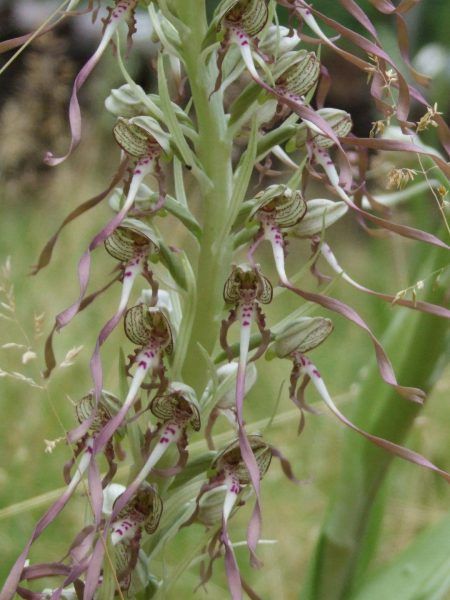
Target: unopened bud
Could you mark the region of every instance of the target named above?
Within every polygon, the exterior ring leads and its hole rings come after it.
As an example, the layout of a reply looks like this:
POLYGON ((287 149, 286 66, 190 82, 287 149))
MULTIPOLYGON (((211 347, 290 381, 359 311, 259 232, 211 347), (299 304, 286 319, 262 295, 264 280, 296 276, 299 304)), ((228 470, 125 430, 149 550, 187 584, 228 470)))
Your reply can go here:
MULTIPOLYGON (((122 117, 129 118, 145 114, 148 110, 144 104, 141 101, 138 96, 129 84, 124 84, 119 88, 111 90, 110 94, 105 101, 105 106, 108 111, 118 117, 122 117)), ((143 96, 145 96, 145 92, 140 86, 136 86, 141 91, 143 96)))
POLYGON ((276 356, 280 358, 284 358, 296 351, 305 353, 313 349, 319 345, 330 335, 334 328, 332 321, 329 319, 321 317, 302 317, 288 324, 276 337, 274 343, 265 356, 270 360, 276 356))
POLYGON ((297 237, 308 238, 321 233, 322 229, 327 229, 347 213, 348 207, 346 203, 342 201, 337 202, 325 199, 312 199, 307 202, 307 211, 305 216, 295 228, 293 234, 297 237))
POLYGON ((269 25, 265 34, 264 39, 259 42, 259 49, 264 53, 273 56, 281 56, 286 53, 293 51, 300 42, 300 39, 295 31, 291 31, 288 27, 273 25, 269 25))

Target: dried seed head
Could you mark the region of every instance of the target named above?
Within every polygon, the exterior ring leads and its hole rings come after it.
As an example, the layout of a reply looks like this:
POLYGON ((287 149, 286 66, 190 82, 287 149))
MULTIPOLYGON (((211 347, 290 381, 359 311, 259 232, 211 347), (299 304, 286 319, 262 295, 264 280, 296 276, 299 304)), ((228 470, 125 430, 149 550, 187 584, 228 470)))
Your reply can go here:
MULTIPOLYGON (((211 466, 215 470, 219 473, 223 472, 228 473, 232 472, 243 486, 250 482, 250 476, 241 454, 240 445, 239 440, 235 440, 223 449, 215 458, 211 466)), ((270 446, 264 442, 261 436, 257 435, 249 435, 248 440, 256 460, 259 470, 261 480, 269 468, 272 456, 272 452, 270 446)))
MULTIPOLYGON (((99 400, 97 410, 90 428, 91 433, 95 433, 99 432, 118 410, 121 406, 120 400, 112 394, 103 390, 99 400)), ((75 405, 75 410, 77 418, 80 424, 87 420, 91 415, 95 408, 95 395, 91 392, 79 400, 75 405)))
POLYGON ((284 358, 296 351, 305 353, 313 349, 322 343, 332 332, 334 328, 332 321, 329 319, 321 317, 302 317, 289 324, 277 335, 271 351, 272 357, 274 353, 278 358, 284 358))
POLYGON ((173 382, 170 387, 169 393, 167 394, 155 397, 151 403, 150 409, 155 416, 164 422, 175 421, 181 425, 186 425, 189 423, 195 431, 199 431, 201 426, 200 411, 197 399, 194 391, 191 387, 179 382, 173 382))
POLYGON ((271 302, 273 293, 272 284, 261 273, 258 265, 254 266, 243 264, 234 267, 225 284, 223 293, 225 302, 231 304, 237 304, 240 302, 248 302, 257 301, 263 304, 267 304, 271 302))
MULTIPOLYGON (((288 151, 291 149, 303 147, 307 141, 309 131, 311 139, 315 145, 321 148, 331 148, 335 143, 329 138, 323 135, 320 129, 315 125, 308 121, 304 121, 298 128, 296 135, 289 145, 288 151)), ((348 135, 352 129, 353 123, 350 115, 346 111, 332 108, 324 108, 316 111, 318 115, 324 119, 330 126, 333 130, 337 137, 343 137, 348 135)))
POLYGON ((149 484, 144 482, 130 501, 120 512, 117 518, 118 520, 126 518, 144 528, 147 533, 150 534, 156 531, 160 520, 163 508, 163 504, 161 498, 157 492, 155 486, 149 484))
POLYGON ((294 236, 302 238, 308 238, 321 233, 322 229, 326 229, 332 225, 348 212, 348 207, 345 202, 341 201, 337 202, 325 199, 312 199, 307 202, 307 211, 305 217, 297 225, 293 231, 294 236))
POLYGON ((300 190, 292 190, 282 183, 270 186, 265 190, 256 195, 255 200, 255 205, 250 215, 250 218, 270 217, 278 225, 282 228, 291 228, 302 220, 307 210, 307 205, 300 190))
POLYGON ((287 53, 279 59, 276 65, 276 72, 278 75, 275 81, 275 87, 282 93, 289 93, 301 97, 314 87, 318 80, 320 71, 320 61, 314 52, 308 52, 302 50, 300 51, 287 53))
POLYGON ((107 252, 116 259, 123 262, 128 262, 138 255, 147 255, 159 253, 159 246, 151 229, 143 223, 134 219, 130 219, 124 221, 104 242, 107 252))
POLYGON ((238 27, 250 36, 255 36, 263 30, 267 22, 269 14, 267 5, 264 0, 237 0, 231 8, 225 13, 225 21, 230 24, 238 27))
POLYGON ((149 307, 144 304, 139 304, 129 309, 125 314, 124 325, 126 335, 132 342, 139 346, 146 346, 152 341, 160 346, 167 354, 171 354, 173 349, 173 342, 171 326, 167 317, 162 309, 157 307, 149 307))

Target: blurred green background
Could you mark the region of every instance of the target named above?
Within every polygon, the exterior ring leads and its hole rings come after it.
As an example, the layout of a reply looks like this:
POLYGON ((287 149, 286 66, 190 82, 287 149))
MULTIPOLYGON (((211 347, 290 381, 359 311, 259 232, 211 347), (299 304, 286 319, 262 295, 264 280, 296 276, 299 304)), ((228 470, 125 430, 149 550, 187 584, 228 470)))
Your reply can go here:
MULTIPOLYGON (((5 75, 0 108, 1 205, 0 254, 3 265, 10 255, 17 323, 2 318, 0 340, 0 369, 23 374, 41 384, 44 339, 51 328, 55 314, 70 304, 77 295, 76 265, 80 255, 109 214, 106 202, 68 227, 62 235, 50 266, 34 278, 28 274, 42 247, 68 212, 79 203, 105 188, 117 163, 119 154, 110 134, 113 120, 101 107, 109 89, 123 83, 111 55, 105 58, 83 91, 84 142, 70 161, 54 170, 44 166, 41 159, 45 150, 64 150, 67 144, 66 108, 71 82, 88 49, 77 47, 69 28, 45 37, 33 44, 5 75), (31 344, 38 356, 26 364, 21 363, 22 349, 2 347, 8 343, 31 344), (42 314, 42 332, 35 327, 42 314)), ((44 441, 59 438, 75 424, 71 401, 83 396, 90 387, 88 362, 99 328, 114 311, 119 291, 118 283, 54 339, 60 362, 70 348, 84 346, 71 367, 57 369, 48 386, 48 393, 10 376, 1 377, 0 466, 0 582, 4 578, 46 505, 31 510, 13 506, 63 485, 61 470, 70 453, 62 441, 51 454, 46 454, 44 441)), ((288 456, 302 485, 295 486, 285 479, 275 463, 263 484, 264 538, 279 541, 259 551, 267 567, 258 572, 248 569, 245 549, 237 550, 247 580, 264 599, 294 600, 306 578, 307 567, 341 467, 342 426, 322 408, 320 416, 308 415, 305 431, 297 437, 297 414, 268 429, 266 437, 288 456)), ((396 459, 391 470, 380 544, 372 570, 386 563, 426 527, 447 513, 450 494, 445 483, 432 474, 396 459)), ((356 280, 374 289, 394 293, 414 283, 418 260, 424 260, 414 243, 396 238, 369 238, 349 214, 326 237, 343 265, 356 280)), ((328 342, 313 352, 312 358, 322 371, 330 391, 344 413, 350 416, 354 399, 372 361, 372 348, 365 334, 334 316, 335 330, 328 342)), ((448 27, 450 6, 446 0, 423 0, 409 18, 414 56, 432 42, 435 51, 447 56, 447 66, 435 75, 429 97, 440 102, 440 110, 448 110, 448 27)), ((447 368, 417 420, 407 444, 443 468, 449 470, 448 439, 450 372, 447 368)), ((32 549, 31 561, 51 560, 62 556, 80 527, 84 512, 82 498, 72 502, 32 549)), ((331 56, 326 58, 336 84, 329 103, 352 109, 361 130, 371 126, 367 117, 368 98, 360 76, 331 56)), ((274 408, 281 381, 287 379, 290 364, 260 362, 259 379, 246 402, 249 422, 269 416, 274 408)), ((333 293, 356 308, 381 338, 388 323, 402 310, 360 294, 339 281, 333 293)), ((439 228, 439 214, 430 194, 422 194, 405 210, 396 210, 395 219, 433 232, 439 228)), ((191 552, 194 557, 202 531, 198 525, 185 531, 165 551, 168 569, 191 552)), ((108 389, 117 387, 117 349, 133 350, 118 328, 102 351, 108 389)), ((101 248, 94 255, 92 279, 99 288, 115 265, 101 248)), ((188 571, 167 597, 191 597, 198 582, 197 568, 188 571)), ((283 296, 267 309, 268 323, 275 322, 299 304, 299 299, 283 296)), ((151 85, 150 58, 140 51, 128 63, 143 83, 151 85)), ((287 268, 294 273, 310 255, 306 244, 291 243, 287 268)), ((370 10, 388 47, 395 53, 393 32, 389 19, 370 10)), ((228 598, 222 565, 217 564, 209 597, 228 598)), ((248 506, 233 519, 232 538, 236 541, 245 539, 245 525, 249 515, 248 506)), ((344 22, 341 9, 336 2, 322 0, 319 8, 344 22)), ((385 176, 393 156, 380 161, 380 175, 374 186, 384 192, 385 176)), ((285 383, 278 412, 292 411, 285 383)), ((181 228, 173 229, 173 244, 183 246, 184 234, 181 228)), ((399 356, 391 356, 395 367, 403 351, 401 334, 398 340, 399 356)), ((376 396, 367 398, 368 412, 377 402, 376 396)), ((270 258, 266 248, 263 264, 270 265, 270 258)), ((320 190, 311 190, 310 197, 320 197, 320 190)), ((3 314, 14 319, 12 312, 4 307, 3 314)), ((306 279, 310 289, 315 289, 315 281, 306 279)), ((157 564, 154 569, 160 574, 163 565, 157 564)), ((11 21, 11 33, 18 27, 11 21)), ((9 287, 3 276, 3 290, 9 287)), ((207 597, 200 589, 198 598, 207 597)))

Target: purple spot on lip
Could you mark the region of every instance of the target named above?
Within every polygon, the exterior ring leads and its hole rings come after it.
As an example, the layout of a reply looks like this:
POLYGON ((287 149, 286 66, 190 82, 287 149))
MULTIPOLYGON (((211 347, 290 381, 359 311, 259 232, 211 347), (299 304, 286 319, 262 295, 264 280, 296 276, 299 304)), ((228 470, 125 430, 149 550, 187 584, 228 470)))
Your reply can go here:
POLYGON ((244 321, 243 324, 243 326, 249 326, 250 324, 250 322, 246 321, 244 321))
POLYGON ((123 535, 123 533, 121 529, 117 529, 116 532, 118 534, 121 536, 123 535))
POLYGON ((147 368, 147 363, 144 361, 140 361, 142 362, 139 362, 138 366, 143 368, 147 368))
POLYGON ((245 46, 248 45, 248 41, 243 41, 241 44, 241 46, 245 46))
POLYGON ((137 174, 141 174, 141 170, 140 169, 136 169, 134 173, 137 174))
POLYGON ((313 369, 313 371, 312 371, 315 376, 320 378, 321 377, 320 374, 317 369, 313 369))

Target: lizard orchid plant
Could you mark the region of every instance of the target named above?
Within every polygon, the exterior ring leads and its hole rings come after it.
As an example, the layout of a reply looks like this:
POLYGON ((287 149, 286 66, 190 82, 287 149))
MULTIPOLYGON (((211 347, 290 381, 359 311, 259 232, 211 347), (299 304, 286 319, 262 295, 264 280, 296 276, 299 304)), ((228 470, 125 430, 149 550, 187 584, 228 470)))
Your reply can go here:
MULTIPOLYGON (((381 216, 372 179, 368 176, 368 152, 403 152, 427 162, 443 181, 450 173, 450 165, 440 153, 423 145, 408 116, 411 99, 431 109, 419 91, 409 84, 382 45, 374 25, 355 1, 340 3, 360 23, 365 35, 347 28, 320 11, 320 0, 313 6, 302 0, 221 0, 208 20, 205 0, 109 0, 95 8, 104 12, 104 31, 97 49, 76 77, 68 110, 72 140, 66 157, 46 156, 48 165, 59 165, 83 142, 78 93, 104 53, 113 45, 121 83, 104 101, 111 120, 111 143, 117 142, 117 170, 106 190, 71 211, 42 252, 34 273, 48 265, 61 230, 80 215, 107 198, 112 215, 82 252, 78 266, 79 294, 74 303, 59 314, 46 346, 47 377, 55 366, 52 334, 67 326, 105 290, 119 280, 116 311, 99 332, 90 364, 94 388, 75 405, 76 427, 65 436, 74 453, 63 470, 67 488, 40 520, 5 582, 0 600, 70 596, 85 600, 119 597, 165 598, 166 575, 154 559, 181 529, 199 523, 207 527, 201 582, 205 585, 212 575, 212 564, 223 557, 232 600, 259 597, 242 578, 230 530, 235 512, 246 502, 253 501, 253 512, 248 523, 247 542, 253 567, 261 564, 257 554, 263 520, 261 490, 273 456, 280 458, 284 472, 296 482, 288 460, 248 422, 254 389, 269 418, 273 407, 270 390, 257 387, 262 359, 292 363, 289 396, 301 412, 300 433, 305 425, 305 412, 318 413, 304 398, 309 382, 339 421, 385 451, 428 469, 450 483, 450 475, 422 455, 355 425, 335 404, 325 383, 333 374, 319 372, 309 353, 325 342, 335 326, 330 318, 306 314, 319 307, 350 321, 366 333, 373 344, 380 376, 395 392, 414 403, 423 403, 424 391, 399 384, 384 347, 356 310, 322 289, 311 291, 315 275, 320 285, 332 279, 319 271, 319 260, 328 264, 335 282, 397 305, 445 319, 450 311, 439 304, 376 291, 354 280, 340 265, 329 243, 328 229, 353 213, 366 232, 371 226, 444 250, 449 246, 437 236, 381 216), (386 126, 397 124, 397 137, 356 137, 350 112, 325 105, 326 91, 334 82, 320 62, 323 51, 335 52, 370 76, 367 88, 386 126), (28 558, 31 547, 83 484, 89 511, 64 559, 30 564, 28 558), (123 57, 124 22, 135 32, 136 16, 149 19, 156 54, 153 60, 155 89, 147 92, 134 80, 123 57), (137 347, 127 363, 120 352, 120 388, 111 393, 103 389, 102 347, 123 320, 122 342, 137 347), (114 280, 88 296, 92 260, 103 250, 118 262, 114 280), (282 293, 297 301, 297 307, 277 323, 273 315, 282 293), (313 256, 305 256, 294 243, 287 259, 288 242, 300 239, 310 244, 313 256), (213 426, 220 415, 225 435, 213 436, 213 426), (274 259, 266 261, 260 247, 267 240, 274 259), (57 578, 56 587, 43 591, 45 578, 57 578), (290 27, 282 27, 277 20, 287 12, 290 27), (330 38, 324 31, 324 24, 338 35, 330 38), (312 180, 322 185, 319 198, 312 180), (282 166, 280 171, 272 169, 273 159, 282 166), (184 228, 185 237, 175 233, 175 227, 184 228), (385 85, 388 67, 394 74, 385 85), (301 271, 292 274, 294 259, 301 271), (266 186, 265 177, 279 178, 266 186), (105 458, 109 471, 101 476, 105 458)), ((388 0, 373 0, 372 5, 404 24, 403 14, 413 2, 401 2, 397 8, 388 0)), ((437 110, 435 123, 444 151, 450 152, 450 132, 437 110)), ((57 21, 74 15, 80 2, 72 1, 57 21)), ((8 51, 19 43, 13 40, 0 48, 8 51)), ((94 11, 94 2, 87 2, 83 10, 94 11)))

